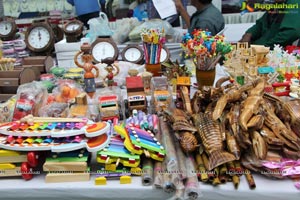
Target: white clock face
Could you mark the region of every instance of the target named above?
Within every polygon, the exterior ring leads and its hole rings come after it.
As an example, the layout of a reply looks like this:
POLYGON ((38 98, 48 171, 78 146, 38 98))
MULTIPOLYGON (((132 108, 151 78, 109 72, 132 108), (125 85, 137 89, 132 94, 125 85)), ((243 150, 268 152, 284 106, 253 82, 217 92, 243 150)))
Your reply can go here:
POLYGON ((140 49, 134 48, 131 48, 127 49, 124 55, 124 56, 128 61, 132 62, 136 61, 140 58, 142 54, 139 50, 140 49))
POLYGON ((32 29, 28 36, 28 42, 33 48, 40 49, 44 48, 49 42, 50 40, 50 34, 48 30, 44 27, 37 27, 33 29, 32 29))
POLYGON ((109 57, 113 58, 115 54, 115 49, 112 44, 111 44, 108 42, 99 42, 101 43, 97 43, 92 50, 92 54, 96 61, 101 62, 101 60, 109 57))
POLYGON ((75 30, 79 29, 80 25, 75 23, 70 23, 72 24, 67 25, 66 30, 69 31, 77 31, 75 30))
POLYGON ((163 48, 161 49, 160 62, 165 62, 168 56, 168 55, 167 51, 163 48))
POLYGON ((12 29, 12 25, 11 23, 6 21, 2 21, 1 23, 0 21, 0 34, 2 35, 6 35, 10 33, 12 29))

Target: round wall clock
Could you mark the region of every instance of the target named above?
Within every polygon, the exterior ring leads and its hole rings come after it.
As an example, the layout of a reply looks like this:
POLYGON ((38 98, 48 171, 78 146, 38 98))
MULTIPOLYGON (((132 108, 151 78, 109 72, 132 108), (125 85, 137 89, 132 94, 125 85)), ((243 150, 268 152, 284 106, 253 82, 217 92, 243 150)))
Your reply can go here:
POLYGON ((17 31, 17 27, 15 22, 14 19, 8 18, 6 19, 4 19, 0 21, 0 38, 3 40, 10 40, 14 39, 15 35, 17 31))
POLYGON ((46 22, 36 22, 31 25, 28 29, 25 35, 25 42, 27 46, 32 52, 37 53, 48 53, 53 49, 55 40, 54 37, 54 33, 50 25, 46 22))
POLYGON ((123 50, 121 54, 122 60, 129 62, 130 62, 138 64, 142 63, 144 59, 144 53, 142 49, 139 45, 129 44, 123 50))
POLYGON ((164 46, 163 48, 162 46, 160 58, 160 63, 167 62, 168 61, 170 57, 170 53, 167 47, 164 46))
POLYGON ((99 37, 92 43, 91 48, 92 46, 92 55, 95 62, 97 63, 101 62, 101 60, 108 58, 112 58, 113 60, 117 60, 118 56, 118 49, 116 44, 113 40, 113 39, 106 37, 99 37))
POLYGON ((81 21, 77 20, 73 20, 65 24, 63 28, 64 34, 65 32, 67 42, 78 42, 80 39, 81 34, 82 36, 83 27, 83 23, 81 21))

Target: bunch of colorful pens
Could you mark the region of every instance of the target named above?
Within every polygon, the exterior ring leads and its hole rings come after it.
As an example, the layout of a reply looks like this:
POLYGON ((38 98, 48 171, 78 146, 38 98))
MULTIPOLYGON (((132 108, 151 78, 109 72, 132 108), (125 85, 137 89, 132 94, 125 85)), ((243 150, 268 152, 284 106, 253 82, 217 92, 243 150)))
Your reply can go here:
POLYGON ((146 64, 156 64, 160 62, 160 56, 162 47, 166 40, 164 29, 161 31, 157 29, 144 29, 141 34, 141 36, 143 43, 143 47, 144 51, 145 59, 146 64))
POLYGON ((153 114, 148 114, 148 115, 144 113, 145 112, 138 110, 140 111, 133 112, 133 115, 126 120, 126 124, 131 124, 136 127, 139 128, 153 131, 155 133, 159 132, 158 131, 158 119, 157 115, 153 114))

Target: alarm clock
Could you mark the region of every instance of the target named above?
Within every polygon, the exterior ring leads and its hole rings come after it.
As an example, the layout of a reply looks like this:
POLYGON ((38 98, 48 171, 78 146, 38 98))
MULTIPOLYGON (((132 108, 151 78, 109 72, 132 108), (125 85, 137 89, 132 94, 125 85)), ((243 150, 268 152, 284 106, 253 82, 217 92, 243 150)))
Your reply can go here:
POLYGON ((170 54, 169 49, 165 46, 163 46, 161 50, 160 59, 160 63, 167 62, 170 58, 170 54))
POLYGON ((143 63, 144 59, 144 53, 142 49, 139 45, 129 44, 123 50, 121 54, 122 60, 129 62, 130 62, 134 63, 139 64, 143 63))
POLYGON ((0 21, 0 38, 5 41, 14 39, 17 31, 17 27, 14 19, 10 18, 7 18, 0 21))
POLYGON ((117 60, 119 52, 116 44, 111 37, 98 37, 92 44, 91 46, 92 50, 92 54, 94 61, 94 62, 98 63, 107 58, 112 58, 113 60, 117 60))
POLYGON ((77 42, 80 41, 80 36, 82 36, 83 28, 83 23, 81 21, 77 20, 74 20, 69 22, 64 25, 63 30, 66 36, 66 41, 69 43, 73 42, 77 42))
POLYGON ((54 33, 49 23, 44 21, 45 22, 34 22, 28 29, 25 35, 25 42, 29 50, 34 53, 41 54, 49 54, 52 50, 54 46, 55 39, 54 37, 54 33))

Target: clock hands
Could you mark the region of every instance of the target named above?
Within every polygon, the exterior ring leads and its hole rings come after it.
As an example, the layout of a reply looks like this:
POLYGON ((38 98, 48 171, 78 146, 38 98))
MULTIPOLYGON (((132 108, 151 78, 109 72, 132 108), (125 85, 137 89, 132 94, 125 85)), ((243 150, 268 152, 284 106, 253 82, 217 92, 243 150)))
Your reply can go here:
POLYGON ((38 37, 40 41, 41 39, 41 34, 39 29, 38 31, 38 37))

